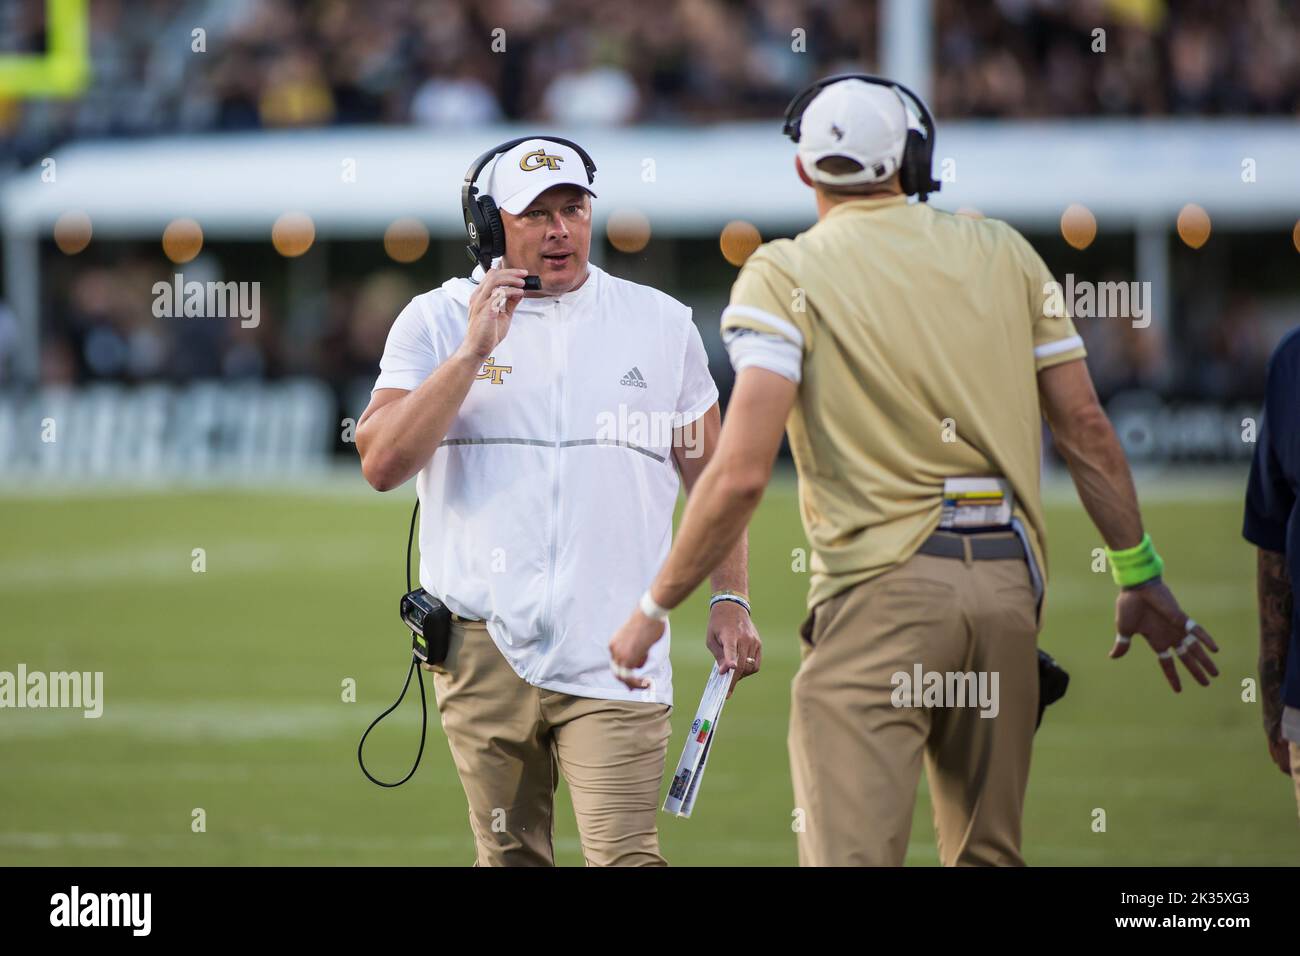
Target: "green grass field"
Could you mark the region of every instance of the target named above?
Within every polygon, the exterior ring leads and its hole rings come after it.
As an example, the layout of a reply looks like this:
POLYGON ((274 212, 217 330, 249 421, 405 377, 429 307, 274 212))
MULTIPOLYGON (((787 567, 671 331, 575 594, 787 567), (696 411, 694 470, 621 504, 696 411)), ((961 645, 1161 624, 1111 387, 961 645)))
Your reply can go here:
MULTIPOLYGON (((105 712, 98 721, 62 710, 0 710, 0 864, 72 864, 468 864, 474 859, 464 800, 435 712, 422 766, 414 780, 398 790, 381 790, 362 778, 354 757, 359 734, 401 687, 410 639, 395 618, 411 490, 385 496, 331 490, 65 496, 38 493, 0 498, 0 669, 105 671, 105 712), (194 548, 206 549, 206 572, 190 570, 194 548), (206 812, 206 833, 190 831, 195 807, 206 812), (356 679, 357 702, 342 702, 344 679, 356 679)), ((1042 642, 1073 674, 1069 696, 1050 710, 1037 737, 1026 811, 1024 849, 1031 865, 1294 864, 1300 860, 1300 835, 1291 783, 1267 760, 1257 703, 1242 702, 1242 680, 1255 674, 1254 555, 1239 536, 1240 503, 1224 492, 1163 496, 1145 485, 1147 523, 1169 566, 1168 578, 1185 607, 1219 639, 1221 678, 1211 687, 1170 693, 1148 648, 1136 645, 1125 661, 1111 662, 1113 584, 1089 570, 1096 537, 1077 503, 1063 499, 1049 510, 1052 581, 1042 642), (1106 810, 1106 833, 1092 832, 1093 808, 1106 810)), ((790 480, 773 483, 751 530, 752 586, 766 667, 729 702, 694 819, 660 818, 664 853, 676 865, 790 865, 797 862, 785 738, 807 576, 791 571, 791 552, 804 544, 790 480)), ((675 763, 712 659, 703 647, 704 593, 674 615, 677 708, 667 770, 675 763)), ((417 745, 419 707, 410 699, 371 736, 367 749, 371 769, 389 779, 405 773, 417 745)), ((923 782, 908 861, 926 865, 938 862, 923 782)), ((576 827, 562 783, 556 837, 559 862, 581 864, 576 827)))

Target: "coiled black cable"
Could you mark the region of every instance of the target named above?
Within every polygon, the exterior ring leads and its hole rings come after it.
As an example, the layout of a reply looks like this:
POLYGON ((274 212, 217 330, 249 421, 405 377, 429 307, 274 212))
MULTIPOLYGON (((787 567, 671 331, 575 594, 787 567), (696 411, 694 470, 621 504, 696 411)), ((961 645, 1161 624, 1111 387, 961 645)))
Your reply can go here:
MULTIPOLYGON (((427 732, 427 699, 421 670, 418 665, 419 661, 412 650, 412 659, 403 688, 396 701, 373 721, 363 734, 358 746, 357 755, 360 767, 364 775, 372 782, 382 787, 389 788, 400 786, 412 777, 419 765, 425 745, 427 732), (384 782, 373 776, 365 767, 362 750, 367 736, 381 720, 400 706, 409 688, 412 672, 416 675, 420 690, 422 713, 422 719, 419 749, 412 768, 401 780, 394 782, 384 782)), ((412 591, 410 569, 414 535, 419 508, 418 497, 411 515, 406 554, 405 573, 406 594, 412 591)))

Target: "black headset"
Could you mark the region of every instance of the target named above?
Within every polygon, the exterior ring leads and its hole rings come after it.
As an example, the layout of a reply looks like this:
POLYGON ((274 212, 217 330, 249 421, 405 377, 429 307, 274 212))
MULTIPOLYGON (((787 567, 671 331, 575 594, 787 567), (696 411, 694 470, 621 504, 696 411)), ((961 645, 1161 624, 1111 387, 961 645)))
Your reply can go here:
POLYGON ((563 138, 533 135, 516 138, 485 152, 473 162, 466 173, 461 193, 461 201, 468 241, 467 251, 471 259, 486 270, 490 268, 492 260, 505 254, 506 240, 499 209, 491 195, 479 196, 476 180, 489 161, 522 143, 539 139, 568 146, 577 152, 584 164, 589 185, 593 184, 597 167, 587 152, 578 144, 563 138))
POLYGON ((892 89, 912 102, 925 132, 908 127, 900 169, 900 184, 905 194, 918 196, 919 201, 926 202, 928 194, 940 191, 941 183, 931 177, 932 163, 936 134, 933 117, 922 99, 904 85, 888 79, 868 74, 846 73, 830 76, 818 81, 801 91, 790 103, 785 114, 783 133, 796 143, 800 141, 803 114, 811 100, 826 87, 837 82, 854 79, 892 89))

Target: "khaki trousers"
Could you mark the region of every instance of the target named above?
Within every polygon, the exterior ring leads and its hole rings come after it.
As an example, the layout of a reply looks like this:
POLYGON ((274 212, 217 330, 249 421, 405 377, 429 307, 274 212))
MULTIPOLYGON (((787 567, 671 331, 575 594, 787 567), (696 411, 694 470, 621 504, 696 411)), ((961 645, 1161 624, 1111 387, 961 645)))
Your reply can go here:
POLYGON ((803 829, 798 836, 800 865, 903 865, 922 763, 929 779, 940 860, 945 865, 1021 865, 1021 817, 1038 706, 1036 599, 1024 560, 959 560, 918 554, 889 572, 851 588, 818 605, 803 626, 803 662, 793 682, 789 744, 796 804, 803 812, 803 829), (996 716, 982 717, 980 706, 911 706, 894 706, 906 685, 895 675, 905 674, 913 684, 918 663, 924 673, 983 672, 989 690, 997 673, 996 716))
POLYGON ((554 794, 561 772, 569 784, 587 866, 666 865, 659 851, 656 817, 670 727, 668 705, 583 698, 534 687, 519 677, 500 653, 482 622, 453 622, 448 658, 433 674, 441 721, 468 801, 470 823, 477 844, 477 866, 554 866, 553 827, 554 794))

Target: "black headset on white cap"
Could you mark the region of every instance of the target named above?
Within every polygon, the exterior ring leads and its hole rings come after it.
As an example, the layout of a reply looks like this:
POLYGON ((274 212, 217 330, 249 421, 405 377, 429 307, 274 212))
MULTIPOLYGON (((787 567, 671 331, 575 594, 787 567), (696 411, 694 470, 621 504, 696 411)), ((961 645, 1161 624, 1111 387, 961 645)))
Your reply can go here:
POLYGON ((906 86, 883 77, 858 73, 843 73, 824 78, 807 87, 795 96, 787 108, 782 132, 796 143, 800 142, 802 117, 810 102, 827 86, 846 80, 856 80, 893 89, 902 97, 906 97, 914 106, 924 132, 908 127, 900 170, 900 185, 906 195, 916 195, 921 202, 926 201, 929 193, 940 191, 941 183, 931 177, 933 155, 936 136, 934 120, 924 101, 906 86))
MULTIPOLYGON (((469 167, 462 186, 461 201, 468 242, 466 249, 471 259, 487 270, 495 258, 504 255, 506 243, 500 212, 494 199, 489 195, 479 196, 476 181, 485 166, 495 157, 531 140, 543 140, 567 146, 575 150, 584 163, 588 184, 594 183, 596 167, 588 153, 579 145, 569 140, 551 136, 530 135, 513 139, 483 153, 469 167)), ((540 289, 540 279, 528 275, 525 288, 540 289)))

